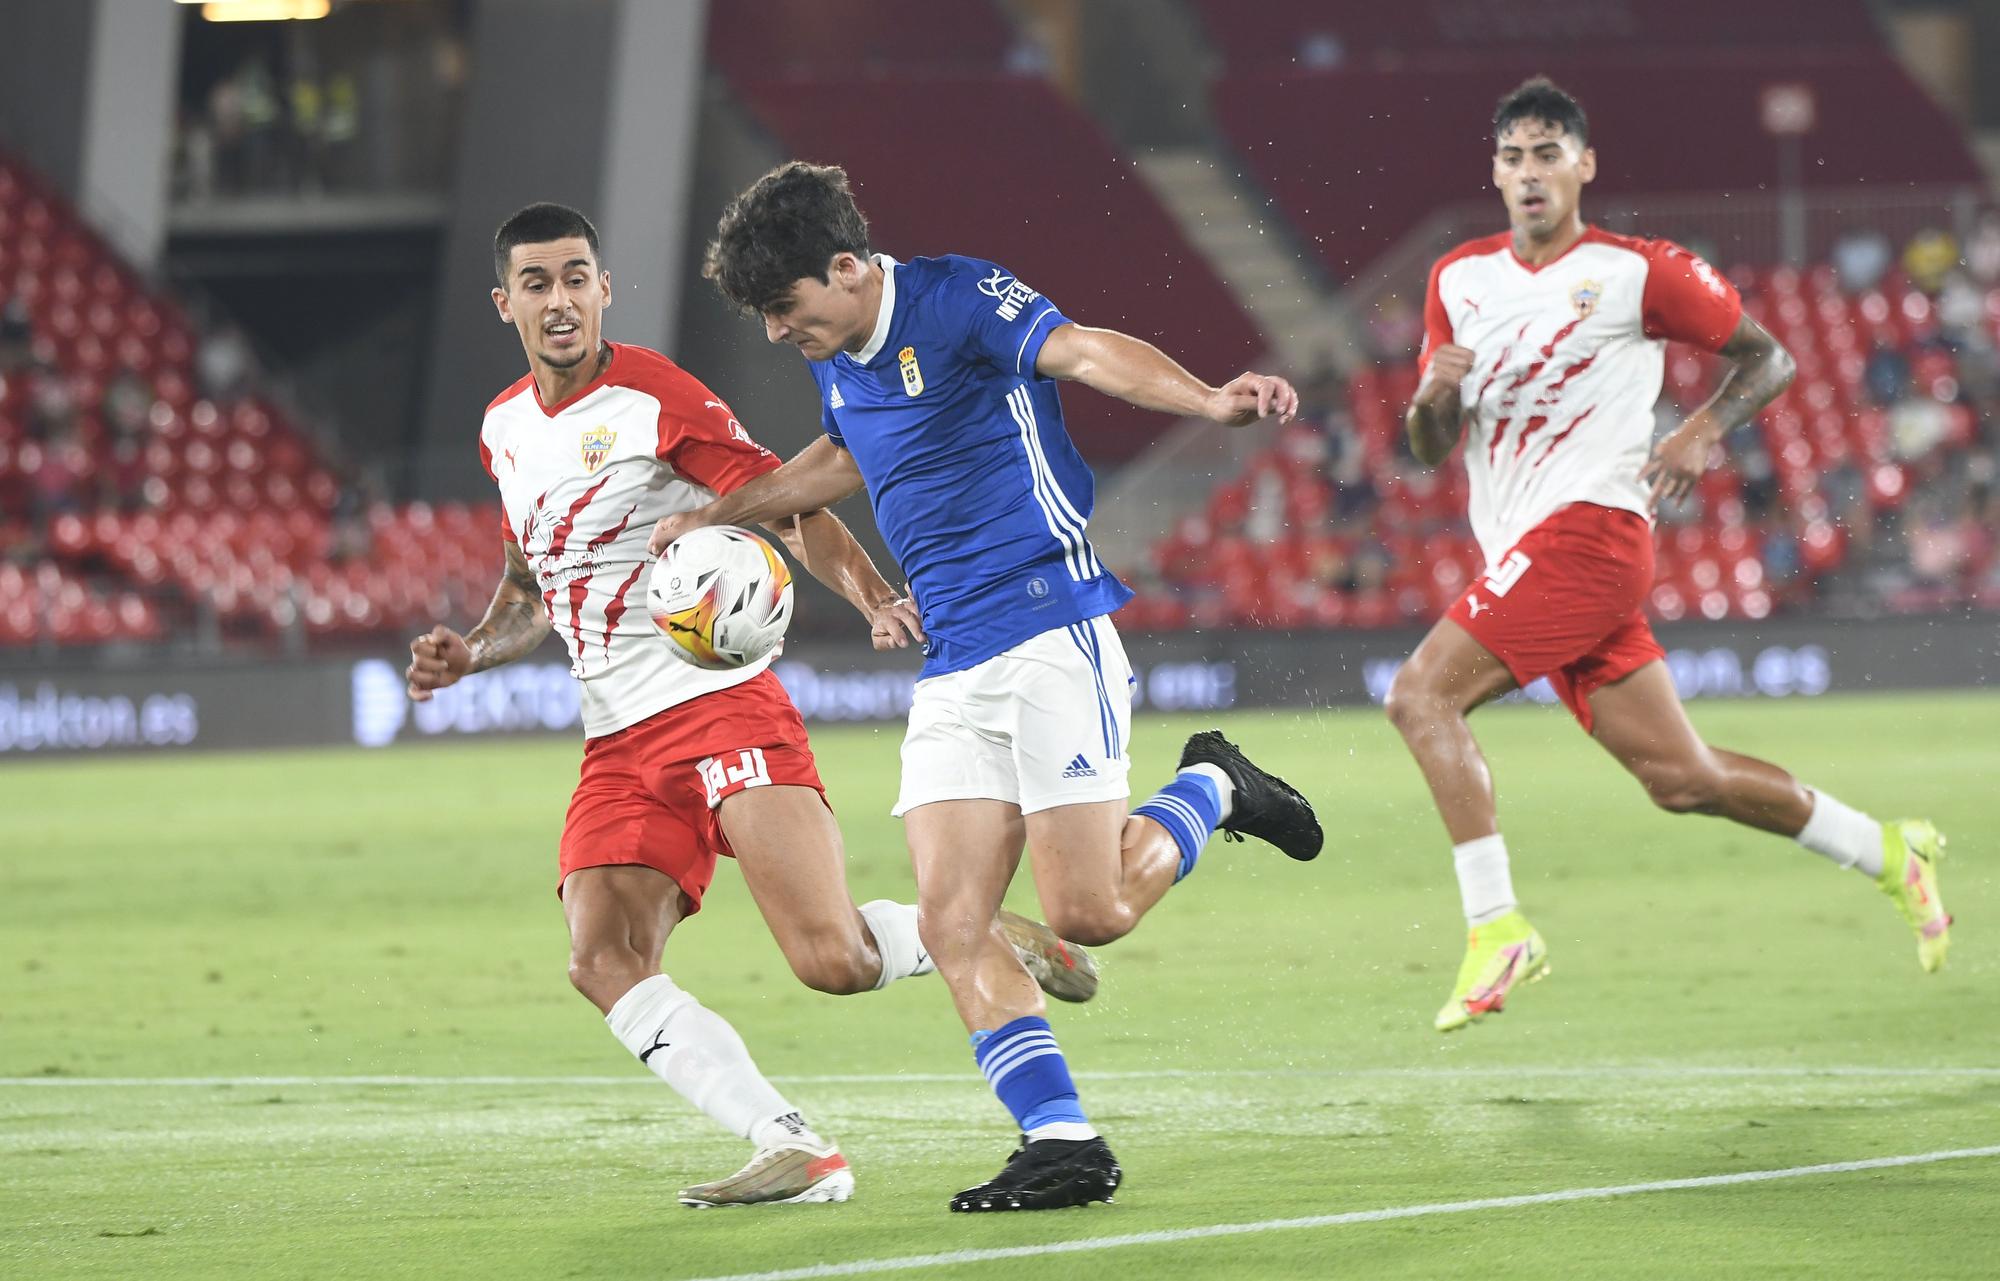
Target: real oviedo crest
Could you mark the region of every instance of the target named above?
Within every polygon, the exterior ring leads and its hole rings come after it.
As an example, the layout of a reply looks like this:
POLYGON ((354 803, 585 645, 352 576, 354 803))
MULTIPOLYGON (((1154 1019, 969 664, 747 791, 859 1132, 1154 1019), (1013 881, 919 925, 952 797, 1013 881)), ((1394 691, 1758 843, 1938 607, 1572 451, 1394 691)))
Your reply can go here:
POLYGON ((898 353, 898 357, 904 389, 908 397, 918 397, 924 390, 923 375, 918 365, 914 348, 907 345, 898 353))
POLYGON ((601 467, 615 442, 617 432, 600 426, 584 431, 581 436, 581 455, 586 471, 592 474, 601 467))

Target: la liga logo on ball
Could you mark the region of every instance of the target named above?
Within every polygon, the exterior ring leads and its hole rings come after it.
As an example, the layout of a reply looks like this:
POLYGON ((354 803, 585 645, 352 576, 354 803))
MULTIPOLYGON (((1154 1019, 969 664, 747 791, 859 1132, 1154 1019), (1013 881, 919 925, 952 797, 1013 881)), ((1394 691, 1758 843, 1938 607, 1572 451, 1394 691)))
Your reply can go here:
POLYGON ((770 655, 780 645, 793 613, 793 582, 791 572, 774 547, 757 533, 737 527, 721 526, 695 530, 675 540, 655 564, 647 583, 648 612, 675 657, 703 670, 730 670, 750 665, 770 655))

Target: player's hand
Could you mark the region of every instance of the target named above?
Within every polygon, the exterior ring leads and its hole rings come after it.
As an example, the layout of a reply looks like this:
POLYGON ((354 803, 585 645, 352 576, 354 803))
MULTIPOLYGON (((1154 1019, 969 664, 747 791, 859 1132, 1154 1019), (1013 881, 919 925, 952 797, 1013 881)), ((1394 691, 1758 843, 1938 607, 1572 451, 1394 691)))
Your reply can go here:
POLYGON ((408 695, 413 701, 429 701, 436 690, 453 685, 470 670, 471 658, 469 647, 462 636, 441 623, 428 633, 411 641, 412 660, 406 672, 408 695))
POLYGON ((1715 437, 1707 424, 1696 419, 1688 422, 1661 440, 1641 473, 1641 482, 1649 485, 1652 504, 1656 509, 1663 503, 1678 503, 1692 493, 1708 466, 1715 437))
POLYGON ((1428 407, 1436 405, 1443 397, 1458 393, 1463 382, 1470 375, 1475 357, 1471 349, 1453 344, 1443 344, 1432 353, 1414 398, 1416 404, 1428 407))
POLYGON ((1299 409, 1297 393, 1288 381, 1279 377, 1245 372, 1215 391, 1205 412, 1209 419, 1226 426, 1244 426, 1275 414, 1283 422, 1290 422, 1299 409))
POLYGON ((914 601, 906 597, 899 597, 872 608, 869 616, 873 648, 878 651, 905 648, 912 642, 923 643, 924 635, 919 614, 914 601))
POLYGON ((662 554, 676 539, 693 530, 717 523, 705 516, 705 509, 697 509, 668 516, 657 521, 648 540, 648 551, 656 557, 662 554))

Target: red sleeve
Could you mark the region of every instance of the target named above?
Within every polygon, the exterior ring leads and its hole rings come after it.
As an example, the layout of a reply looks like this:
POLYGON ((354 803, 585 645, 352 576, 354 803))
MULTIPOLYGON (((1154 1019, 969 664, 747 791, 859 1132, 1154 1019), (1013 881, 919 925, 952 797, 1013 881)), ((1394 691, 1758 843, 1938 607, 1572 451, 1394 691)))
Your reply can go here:
POLYGON ((696 379, 686 377, 686 390, 669 400, 663 398, 659 429, 659 457, 680 475, 720 495, 734 490, 758 476, 777 469, 782 463, 777 456, 754 441, 726 405, 696 379))
POLYGON ((1418 369, 1420 377, 1427 367, 1434 349, 1453 341, 1454 333, 1440 293, 1439 282, 1442 269, 1453 259, 1448 256, 1435 263, 1429 274, 1424 305, 1424 337, 1418 356, 1418 369))
POLYGON ((1718 351, 1728 342, 1742 316, 1742 303, 1735 288, 1700 257, 1668 241, 1648 241, 1642 249, 1649 262, 1642 303, 1643 326, 1646 337, 1689 343, 1711 352, 1718 351))

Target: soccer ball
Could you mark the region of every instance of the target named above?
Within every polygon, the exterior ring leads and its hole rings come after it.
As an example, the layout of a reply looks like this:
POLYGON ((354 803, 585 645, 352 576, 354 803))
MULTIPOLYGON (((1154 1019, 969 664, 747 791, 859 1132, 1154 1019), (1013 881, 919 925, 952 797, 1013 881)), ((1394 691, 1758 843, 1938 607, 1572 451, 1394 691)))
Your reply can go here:
POLYGON ((757 534, 739 527, 718 526, 696 529, 675 540, 655 564, 648 581, 647 602, 650 615, 678 659, 704 670, 726 670, 744 667, 769 655, 781 642, 794 610, 792 573, 773 546, 757 534))

